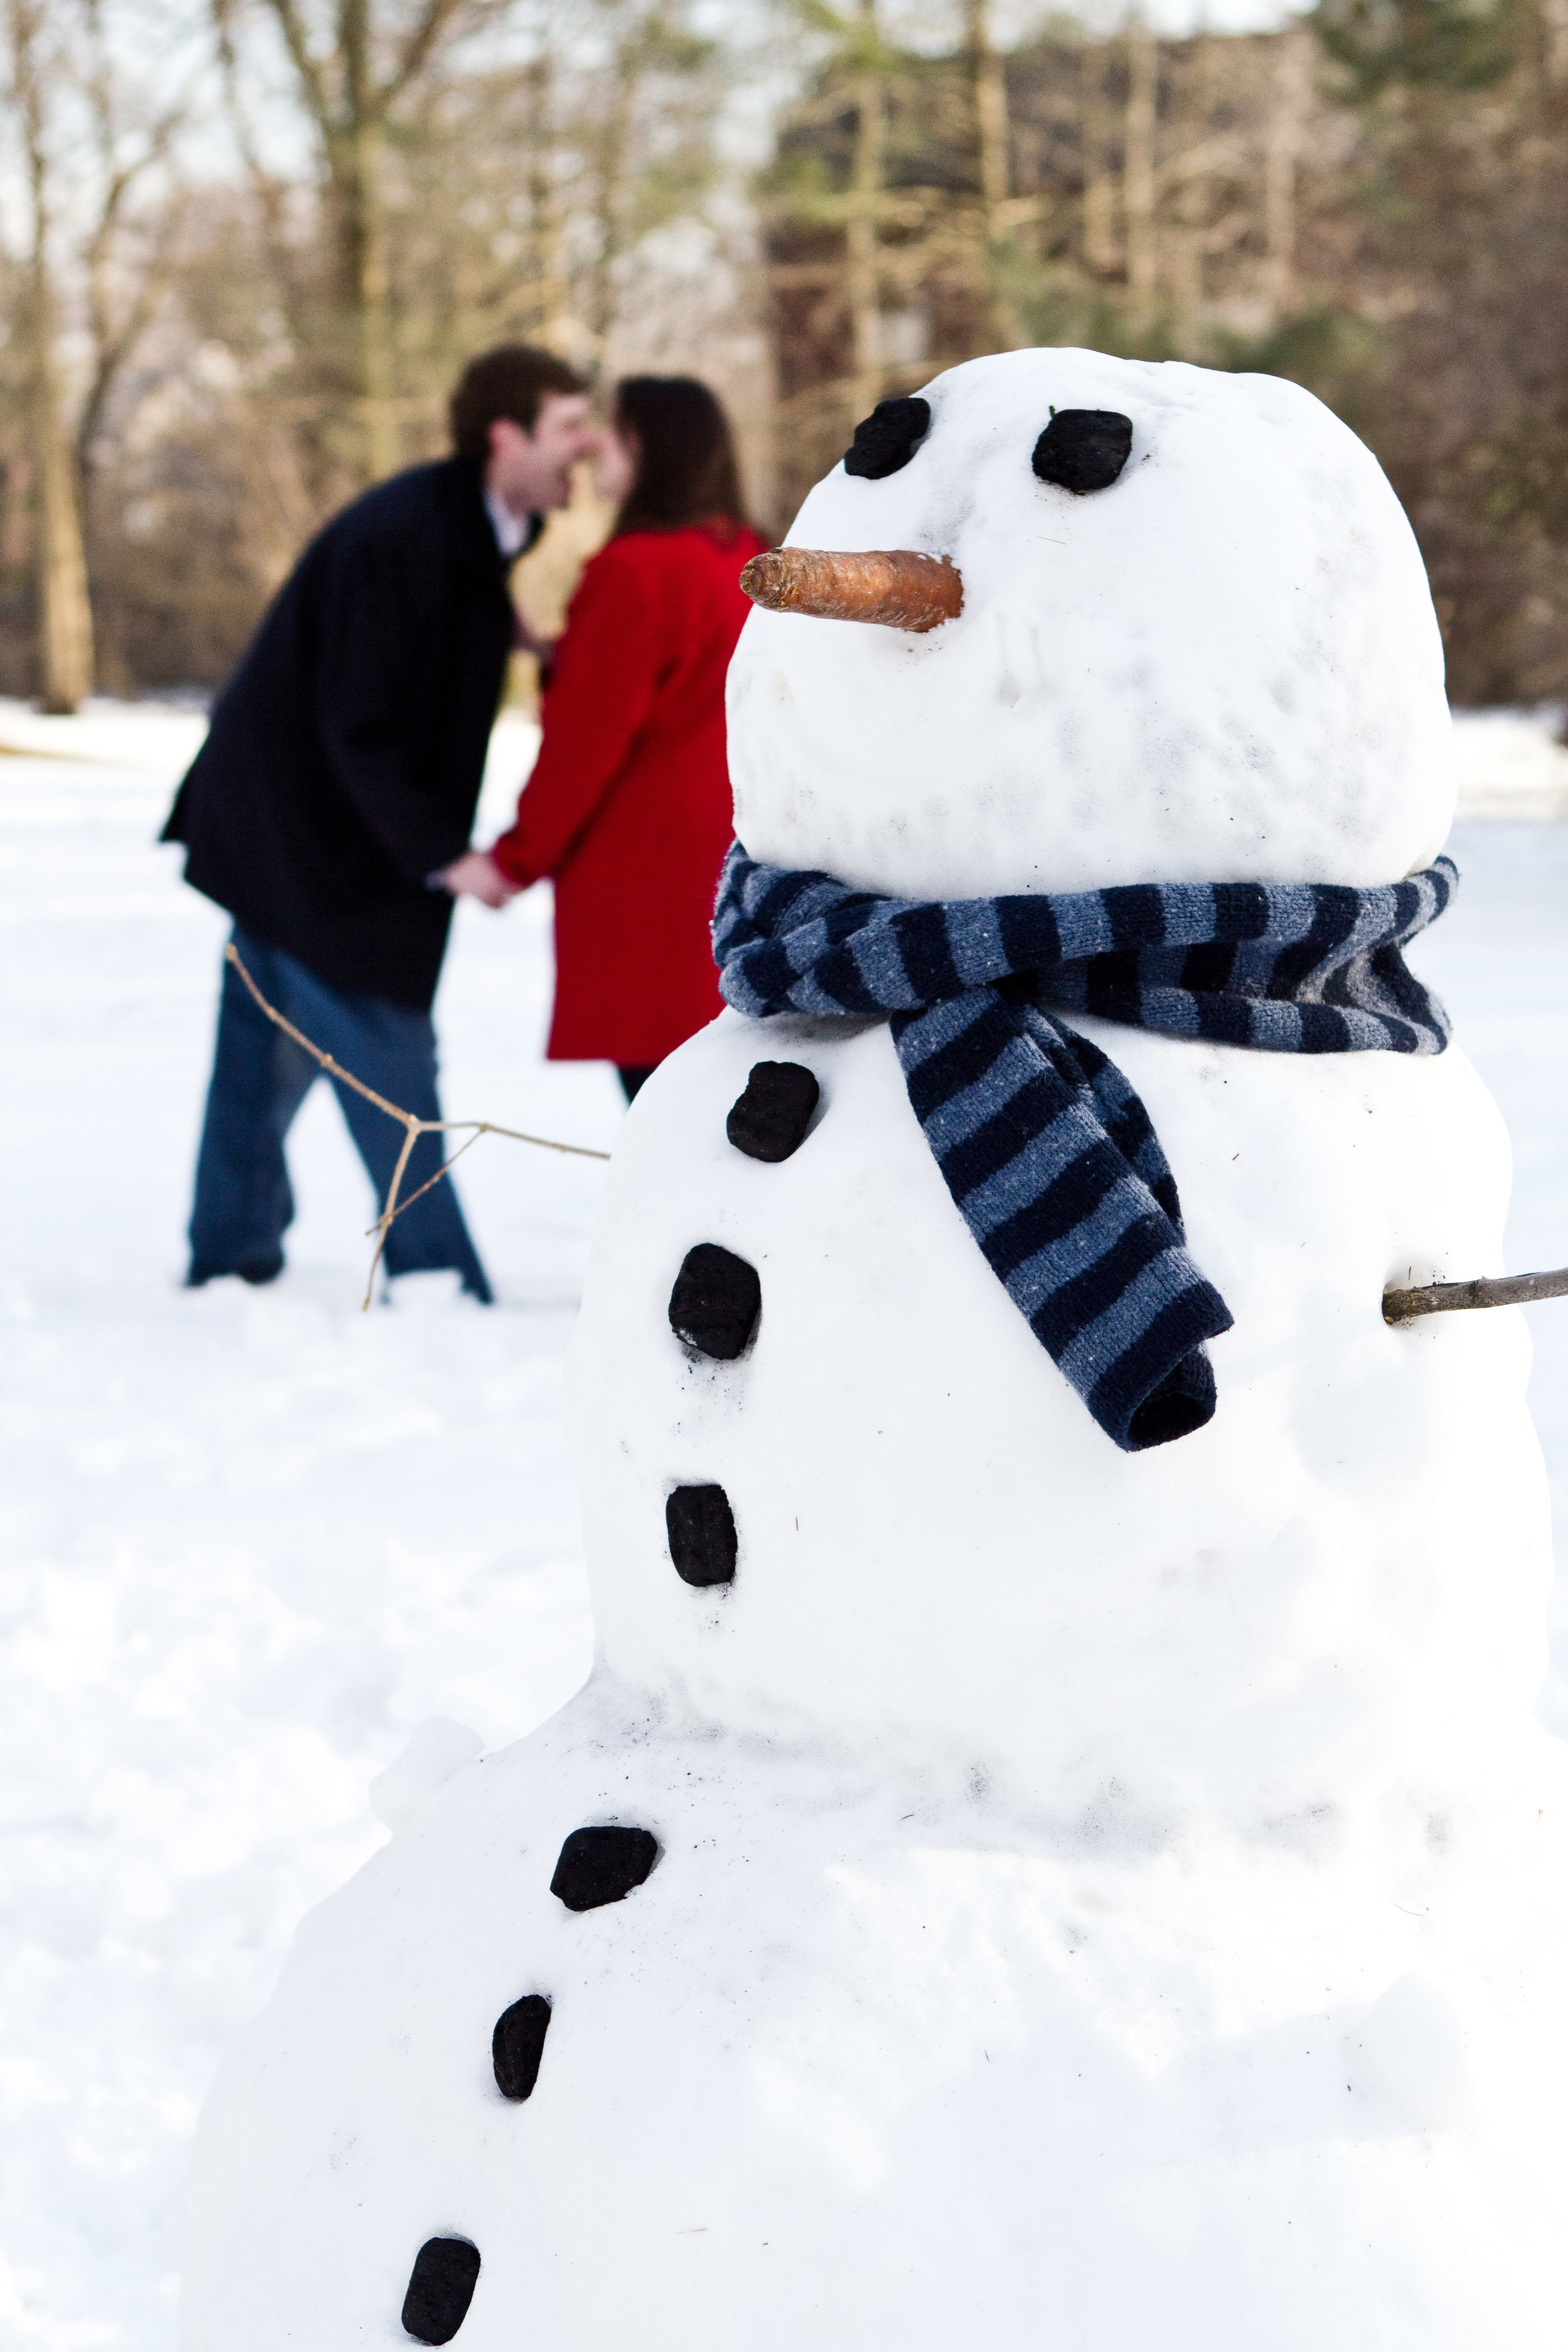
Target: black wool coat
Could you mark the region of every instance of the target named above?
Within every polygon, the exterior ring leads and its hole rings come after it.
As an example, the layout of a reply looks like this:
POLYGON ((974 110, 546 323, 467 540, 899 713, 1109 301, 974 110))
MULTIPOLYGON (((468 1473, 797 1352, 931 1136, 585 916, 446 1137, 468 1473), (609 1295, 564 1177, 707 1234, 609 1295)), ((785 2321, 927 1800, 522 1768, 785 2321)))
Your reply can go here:
POLYGON ((460 457, 408 470, 372 488, 334 518, 304 552, 214 709, 208 736, 182 783, 163 838, 186 845, 186 879, 262 940, 295 957, 328 986, 425 1010, 434 995, 451 918, 452 899, 426 880, 467 848, 513 633, 513 612, 477 463, 460 457))

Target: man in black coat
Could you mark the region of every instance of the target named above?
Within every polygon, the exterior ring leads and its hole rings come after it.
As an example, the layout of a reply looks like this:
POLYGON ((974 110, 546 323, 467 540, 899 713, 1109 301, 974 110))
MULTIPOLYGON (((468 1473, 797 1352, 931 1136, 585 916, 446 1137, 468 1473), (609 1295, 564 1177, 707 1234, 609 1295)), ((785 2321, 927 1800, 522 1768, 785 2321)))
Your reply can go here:
MULTIPOLYGON (((208 736, 181 786, 163 838, 186 845, 186 880, 235 916, 234 943, 262 992, 306 1034, 379 1093, 421 1118, 439 1118, 431 1009, 454 905, 438 877, 466 850, 516 621, 506 582, 510 564, 569 495, 572 467, 597 446, 583 380, 552 355, 509 345, 472 362, 451 397, 454 456, 382 482, 340 513, 307 549, 214 709, 208 736)), ((227 962, 191 1224, 190 1286, 232 1272, 255 1284, 277 1276, 292 1207, 283 1141, 318 1067, 262 1014, 227 962)), ((388 1273, 455 1267, 466 1290, 487 1301, 491 1293, 449 1181, 437 1182, 389 1227, 384 1255, 388 1273)), ((405 1129, 334 1080, 340 1103, 383 1207, 405 1129)), ((444 1164, 438 1137, 416 1145, 399 1195, 406 1200, 444 1164)))

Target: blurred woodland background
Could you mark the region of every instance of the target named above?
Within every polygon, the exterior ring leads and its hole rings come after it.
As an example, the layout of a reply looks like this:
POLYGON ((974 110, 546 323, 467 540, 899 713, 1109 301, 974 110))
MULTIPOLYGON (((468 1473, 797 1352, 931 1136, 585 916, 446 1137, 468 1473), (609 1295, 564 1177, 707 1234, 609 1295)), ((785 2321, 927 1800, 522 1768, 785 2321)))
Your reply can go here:
MULTIPOLYGON (((501 339, 540 340, 607 380, 636 367, 701 373, 732 407, 758 520, 777 530, 875 401, 981 351, 1059 341, 1292 376, 1330 402, 1377 451, 1412 517, 1433 578, 1457 703, 1568 700, 1568 0, 1326 0, 1278 32, 1157 36, 1135 7, 1115 22, 1052 13, 999 32, 990 0, 0 0, 0 690, 68 709, 88 693, 208 688, 222 678, 310 530, 367 481, 444 449, 444 394, 467 356, 501 339)), ((602 522, 588 507, 561 520, 532 563, 546 604, 602 522)))

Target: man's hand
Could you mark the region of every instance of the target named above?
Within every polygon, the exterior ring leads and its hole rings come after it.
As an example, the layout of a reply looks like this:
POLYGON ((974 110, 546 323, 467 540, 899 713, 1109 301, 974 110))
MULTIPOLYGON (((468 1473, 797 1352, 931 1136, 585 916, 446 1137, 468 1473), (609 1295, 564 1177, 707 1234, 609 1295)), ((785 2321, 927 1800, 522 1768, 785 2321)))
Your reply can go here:
POLYGON ((544 665, 548 665, 559 642, 559 635, 552 636, 537 630, 519 608, 514 614, 513 645, 516 649, 531 654, 544 665))
POLYGON ((470 895, 493 910, 500 909, 519 892, 488 852, 471 849, 431 878, 455 896, 470 895))

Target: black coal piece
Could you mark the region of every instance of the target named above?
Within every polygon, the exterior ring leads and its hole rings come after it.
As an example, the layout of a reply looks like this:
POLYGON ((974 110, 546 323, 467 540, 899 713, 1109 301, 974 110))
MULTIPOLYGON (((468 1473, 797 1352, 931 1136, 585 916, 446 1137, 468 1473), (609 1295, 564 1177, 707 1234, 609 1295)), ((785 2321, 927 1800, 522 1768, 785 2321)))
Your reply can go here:
POLYGON ((852 445, 843 461, 847 474, 876 479, 889 477, 908 464, 931 426, 930 404, 916 396, 882 401, 855 427, 852 445))
POLYGON ((791 1157, 804 1140, 821 1092, 815 1074, 804 1066, 786 1062, 760 1062, 752 1068, 745 1089, 727 1114, 726 1133, 732 1146, 754 1159, 772 1164, 791 1157))
POLYGON ((538 1994, 525 1996, 506 2009, 497 2021, 492 2033, 492 2059, 496 2084, 506 2099, 521 2102, 528 2098, 535 2086, 552 2012, 551 2002, 538 1994))
POLYGON ((1131 420, 1117 412, 1066 409, 1057 412, 1036 444, 1031 463, 1037 478, 1081 495, 1105 488, 1117 480, 1130 455, 1132 438, 1131 420))
POLYGON ((701 1587, 727 1584, 734 1578, 738 1545, 734 1517, 724 1489, 719 1485, 678 1486, 667 1498, 666 1519, 670 1556, 679 1575, 691 1586, 701 1587))
POLYGON ((761 1281, 753 1266, 718 1244, 701 1244, 687 1252, 669 1298, 668 1318, 673 1331, 700 1352, 722 1361, 739 1358, 751 1341, 761 1309, 761 1281))
POLYGON ((551 1890, 570 1911, 582 1912, 619 1901, 646 1881, 658 1860, 658 1845, 651 1832, 640 1828, 607 1825, 579 1828, 565 1839, 551 1883, 551 1890))
POLYGON ((413 2268, 401 2315, 404 2330, 423 2345, 444 2345, 455 2338, 468 2314, 481 2265, 479 2250, 468 2241, 456 2238, 432 2238, 420 2248, 413 2268))

